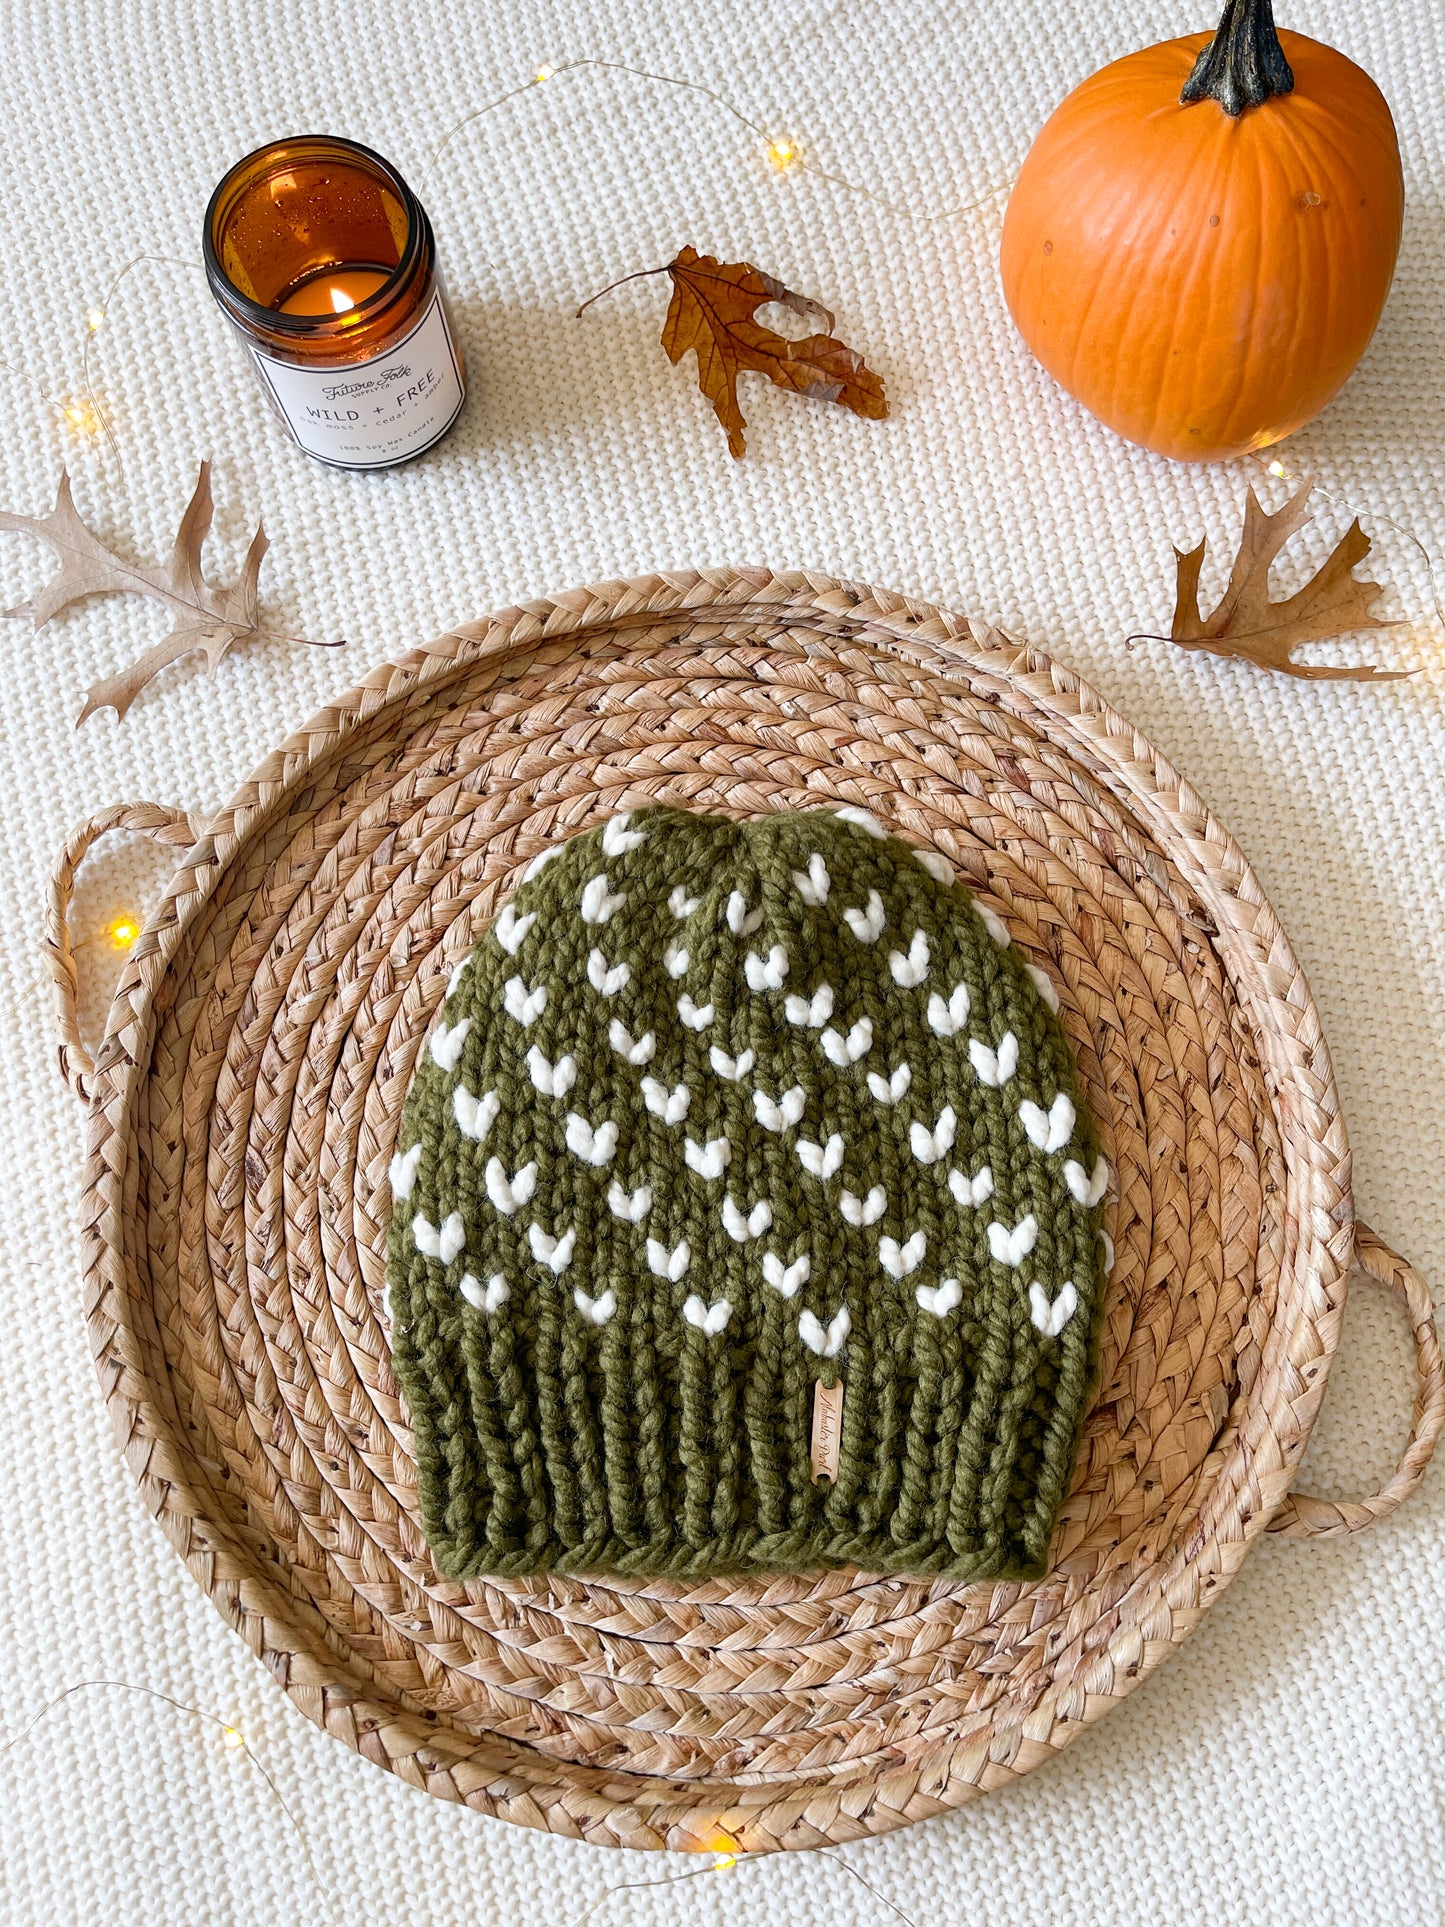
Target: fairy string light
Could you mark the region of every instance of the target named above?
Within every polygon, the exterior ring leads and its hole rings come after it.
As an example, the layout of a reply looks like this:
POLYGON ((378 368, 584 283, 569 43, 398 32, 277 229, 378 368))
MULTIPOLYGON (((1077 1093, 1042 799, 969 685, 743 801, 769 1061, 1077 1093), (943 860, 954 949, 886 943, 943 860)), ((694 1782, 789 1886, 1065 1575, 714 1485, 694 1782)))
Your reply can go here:
MULTIPOLYGON (((423 193, 455 140, 467 129, 516 100, 561 77, 590 70, 626 75, 655 85, 698 95, 722 110, 755 137, 764 162, 778 175, 804 174, 866 200, 891 215, 925 224, 949 222, 980 209, 1006 192, 1011 181, 992 188, 974 200, 946 209, 925 211, 888 199, 868 186, 823 168, 809 159, 796 135, 768 130, 718 90, 701 82, 594 56, 540 65, 530 78, 464 115, 443 135, 421 179, 423 193)), ((82 346, 82 399, 67 398, 12 363, 0 360, 0 365, 35 387, 71 428, 88 440, 101 439, 119 465, 122 458, 109 416, 94 384, 92 356, 97 338, 109 320, 118 292, 134 271, 149 264, 203 270, 198 260, 147 251, 130 258, 114 276, 101 301, 87 309, 82 346)))
POLYGON ((332 1927, 341 1927, 340 1919, 320 1875, 305 1833, 266 1764, 249 1743, 241 1729, 218 1714, 186 1702, 159 1689, 132 1682, 108 1679, 91 1679, 74 1682, 41 1707, 19 1731, 0 1745, 0 1759, 9 1755, 64 1703, 80 1693, 95 1691, 123 1692, 147 1697, 216 1730, 225 1749, 236 1753, 259 1779, 296 1838, 310 1878, 332 1927))
MULTIPOLYGON (((72 1697, 88 1692, 120 1692, 144 1696, 216 1731, 225 1750, 237 1754, 256 1776, 295 1837, 312 1884, 332 1927, 342 1927, 336 1905, 320 1874, 308 1837, 268 1767, 238 1725, 222 1716, 153 1687, 123 1680, 99 1678, 75 1681, 43 1705, 15 1734, 0 1743, 0 1759, 5 1759, 72 1697)), ((586 1927, 610 1901, 620 1895, 669 1887, 765 1863, 771 1855, 750 1856, 726 1833, 719 1829, 718 1839, 727 1843, 725 1850, 712 1850, 708 1862, 680 1873, 608 1884, 566 1927, 586 1927)), ((816 1853, 861 1884, 906 1927, 919 1927, 919 1923, 834 1850, 820 1849, 816 1853)))
MULTIPOLYGON (((532 77, 464 115, 444 134, 422 176, 423 192, 458 138, 477 123, 551 82, 589 71, 616 74, 703 98, 749 132, 766 167, 780 176, 805 175, 866 201, 891 216, 930 226, 955 221, 999 199, 1011 183, 1006 182, 969 201, 945 209, 923 210, 896 201, 815 163, 795 134, 775 132, 740 109, 720 91, 701 82, 606 59, 587 57, 538 66, 532 77)), ((239 1727, 219 1715, 151 1687, 121 1680, 78 1680, 44 1705, 14 1736, 0 1743, 0 1758, 6 1758, 72 1697, 92 1690, 143 1695, 214 1731, 227 1751, 238 1754, 280 1812, 295 1839, 328 1920, 340 1927, 338 1912, 321 1878, 308 1838, 268 1767, 239 1727)), ((86 311, 83 341, 81 397, 67 396, 6 359, 0 366, 31 386, 71 429, 90 440, 101 439, 119 462, 120 448, 94 381, 94 353, 123 285, 143 266, 201 269, 200 261, 146 251, 131 258, 115 273, 101 300, 86 311)), ((609 1884, 566 1927, 585 1927, 615 1898, 722 1875, 762 1863, 768 1856, 720 1850, 705 1863, 677 1874, 609 1884)), ((1377 509, 1363 511, 1342 494, 1317 485, 1318 496, 1355 514, 1366 514, 1398 533, 1418 552, 1426 569, 1434 615, 1445 630, 1445 615, 1434 554, 1413 530, 1377 509)), ((913 1918, 837 1852, 819 1848, 816 1853, 860 1885, 906 1927, 918 1927, 913 1918)), ((111 920, 102 934, 114 950, 129 951, 139 934, 140 922, 132 913, 122 912, 111 920)), ((1278 456, 1255 456, 1249 460, 1268 475, 1297 486, 1301 478, 1278 456)))
MULTIPOLYGON (((948 209, 924 211, 888 199, 871 188, 814 164, 793 134, 772 132, 718 90, 702 82, 598 57, 583 57, 554 64, 542 62, 528 79, 459 118, 443 136, 422 176, 423 191, 456 139, 469 128, 518 99, 566 75, 590 71, 619 74, 703 97, 753 135, 767 164, 778 174, 803 173, 860 197, 892 215, 926 224, 949 222, 980 209, 1009 190, 1011 180, 993 188, 976 199, 948 209)), ((66 398, 15 364, 0 359, 0 366, 31 384, 68 425, 87 439, 102 438, 120 465, 120 452, 107 412, 93 386, 92 350, 122 285, 135 270, 147 264, 201 269, 201 262, 147 251, 133 257, 116 273, 101 303, 88 309, 82 354, 83 399, 66 398)), ((1365 513, 1401 535, 1420 555, 1427 573, 1431 607, 1436 621, 1445 629, 1445 611, 1434 554, 1415 531, 1379 510, 1360 511, 1343 495, 1319 486, 1317 494, 1355 514, 1365 513)), ((1260 455, 1248 458, 1267 473, 1297 484, 1298 480, 1277 455, 1266 462, 1260 455)))
POLYGON ((661 86, 688 91, 709 100, 756 137, 764 160, 779 174, 804 173, 866 200, 892 215, 922 223, 944 223, 978 210, 1007 191, 1011 181, 992 188, 975 200, 946 209, 925 212, 887 199, 869 187, 822 168, 809 159, 793 134, 773 132, 749 116, 718 90, 689 78, 662 74, 625 63, 594 57, 586 57, 539 67, 530 80, 498 96, 462 118, 446 134, 433 155, 421 183, 424 190, 449 146, 464 130, 515 99, 567 74, 590 70, 623 74, 661 86))
MULTIPOLYGON (((926 225, 953 222, 999 199, 1011 183, 994 186, 976 199, 943 209, 923 210, 898 202, 815 163, 795 134, 768 129, 706 83, 602 58, 587 57, 538 66, 532 77, 464 115, 443 136, 421 178, 424 190, 453 145, 467 129, 555 80, 589 71, 622 75, 653 85, 702 97, 752 135, 763 162, 778 176, 805 175, 861 199, 892 216, 926 225)), ((268 1767, 238 1726, 220 1716, 155 1688, 123 1680, 77 1680, 40 1708, 15 1735, 0 1743, 0 1758, 7 1758, 68 1700, 87 1691, 143 1695, 212 1730, 257 1778, 293 1833, 328 1920, 340 1927, 339 1916, 320 1875, 307 1836, 268 1767)), ((87 439, 102 439, 119 462, 120 452, 109 416, 95 388, 93 356, 120 291, 131 275, 146 265, 201 270, 200 261, 145 251, 126 261, 113 277, 100 302, 86 310, 82 352, 82 397, 64 395, 6 359, 0 366, 32 387, 69 427, 87 439)), ((678 1874, 610 1884, 567 1927, 586 1927, 609 1902, 621 1895, 674 1886, 761 1864, 767 1857, 720 1850, 705 1863, 678 1874)), ((1434 555, 1414 531, 1377 509, 1362 511, 1345 496, 1320 486, 1317 495, 1355 514, 1364 514, 1396 531, 1418 551, 1427 572, 1434 615, 1445 629, 1445 618, 1434 555)), ((914 1919, 838 1853, 820 1848, 816 1853, 860 1885, 906 1927, 918 1927, 914 1919)), ((121 912, 108 923, 102 935, 115 950, 129 951, 139 934, 140 922, 131 912, 121 912)), ((1249 458, 1270 476, 1297 485, 1300 479, 1278 456, 1249 458)), ((33 989, 43 989, 44 979, 37 977, 33 989)))
MULTIPOLYGON (((1445 631, 1445 607, 1442 602, 1434 554, 1413 530, 1378 509, 1360 507, 1341 494, 1315 483, 1314 494, 1358 518, 1364 516, 1394 530, 1412 545, 1423 560, 1429 584, 1430 600, 1436 620, 1445 631)), ((1286 465, 1279 455, 1273 453, 1268 460, 1257 453, 1249 458, 1256 467, 1297 489, 1305 478, 1286 465)))
POLYGON ((200 269, 202 263, 181 258, 147 252, 135 256, 122 267, 113 279, 101 303, 88 309, 82 355, 83 386, 87 406, 119 465, 120 453, 109 420, 95 392, 92 379, 91 362, 93 343, 108 318, 111 305, 120 286, 133 270, 147 264, 179 266, 200 269))
MULTIPOLYGON (((567 75, 591 71, 618 74, 703 97, 755 137, 764 161, 777 174, 802 173, 864 199, 887 213, 924 224, 945 223, 977 211, 1009 190, 1011 179, 971 201, 946 209, 926 212, 888 199, 866 186, 812 163, 794 135, 772 132, 717 89, 701 82, 598 57, 584 57, 539 65, 529 79, 496 96, 457 120, 444 134, 422 176, 422 191, 429 185, 445 156, 462 133, 515 101, 567 75)), ((100 434, 120 464, 120 453, 108 415, 93 385, 92 348, 109 315, 119 289, 134 271, 145 265, 178 266, 200 271, 201 262, 147 251, 128 260, 114 277, 101 303, 88 311, 83 347, 83 401, 67 400, 7 361, 0 364, 30 382, 73 428, 89 438, 100 434)), ((1417 533, 1379 510, 1361 511, 1342 494, 1317 486, 1317 495, 1357 515, 1364 513, 1400 534, 1419 553, 1428 575, 1430 606, 1437 621, 1445 631, 1445 612, 1434 555, 1417 533)), ((1297 485, 1299 480, 1276 454, 1267 460, 1257 455, 1248 458, 1267 473, 1297 485)))
MULTIPOLYGON (((139 937, 143 926, 143 917, 139 911, 123 909, 110 918, 99 931, 75 941, 72 949, 76 957, 91 947, 103 943, 123 956, 129 954, 139 937)), ((26 1003, 33 997, 42 998, 50 990, 52 981, 47 970, 41 968, 19 993, 18 1004, 26 1003)), ((6 1750, 0 1746, 0 1756, 6 1750)))
POLYGON ((73 428, 84 434, 95 434, 97 426, 93 410, 88 404, 56 392, 28 371, 4 358, 0 358, 0 367, 31 386, 46 405, 54 410, 73 428))
MULTIPOLYGON (((762 1865, 772 1857, 766 1855, 746 1856, 740 1851, 716 1853, 711 1863, 680 1874, 616 1883, 606 1888, 584 1911, 567 1922, 565 1927, 588 1927, 607 1902, 617 1895, 674 1886, 740 1868, 762 1865)), ((828 1861, 860 1884, 906 1927, 919 1927, 919 1923, 836 1851, 821 1848, 813 1850, 817 1857, 828 1861)))
POLYGON ((104 934, 111 947, 122 952, 128 952, 134 945, 140 933, 141 925, 139 917, 134 912, 124 911, 113 918, 106 927, 104 934))

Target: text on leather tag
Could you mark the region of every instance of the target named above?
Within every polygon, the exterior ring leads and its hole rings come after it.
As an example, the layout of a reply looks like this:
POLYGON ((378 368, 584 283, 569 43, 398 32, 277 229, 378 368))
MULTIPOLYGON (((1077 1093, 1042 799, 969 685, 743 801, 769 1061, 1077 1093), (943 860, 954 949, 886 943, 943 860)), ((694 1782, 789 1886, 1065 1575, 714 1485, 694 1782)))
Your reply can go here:
POLYGON ((829 1387, 820 1380, 815 1382, 811 1442, 812 1481, 816 1483, 822 1478, 836 1479, 838 1470, 844 1391, 842 1379, 829 1387))

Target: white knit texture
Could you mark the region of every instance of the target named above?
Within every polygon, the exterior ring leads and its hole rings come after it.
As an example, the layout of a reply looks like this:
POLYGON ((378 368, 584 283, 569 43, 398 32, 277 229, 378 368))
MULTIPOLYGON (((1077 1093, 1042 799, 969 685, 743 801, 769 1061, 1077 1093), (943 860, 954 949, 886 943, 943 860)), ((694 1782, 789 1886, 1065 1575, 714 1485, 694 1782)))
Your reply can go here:
MULTIPOLYGON (((1 354, 0 507, 43 512, 68 461, 82 512, 129 554, 163 557, 203 456, 215 460, 214 573, 233 573, 258 516, 274 540, 260 579, 269 628, 350 645, 329 653, 271 640, 237 652, 208 682, 193 661, 166 673, 125 718, 72 727, 87 684, 118 669, 160 634, 160 613, 135 598, 94 601, 41 633, 1 628, 0 735, 8 751, 0 846, 8 920, 0 970, 0 1124, 9 1160, 0 1295, 7 1395, 0 1411, 0 1741, 78 1677, 141 1681, 234 1719, 265 1758, 305 1831, 340 1919, 377 1923, 569 1922, 609 1883, 684 1869, 527 1832, 427 1799, 313 1728, 224 1626, 146 1514, 105 1420, 83 1323, 78 1261, 82 1116, 58 1080, 35 948, 48 865, 75 819, 122 797, 210 809, 331 693, 432 632, 534 593, 651 568, 751 562, 823 568, 994 619, 1081 670, 1171 757, 1244 844, 1308 969, 1333 1048, 1364 1216, 1444 1284, 1445 646, 1421 555, 1387 517, 1445 554, 1439 396, 1445 285, 1445 0, 1279 0, 1286 23, 1346 49, 1379 79, 1399 122, 1408 196, 1401 264, 1380 331, 1354 380, 1286 458, 1361 509, 1398 631, 1321 652, 1421 668, 1404 684, 1309 686, 1125 637, 1169 623, 1172 549, 1209 537, 1206 594, 1221 581, 1254 467, 1177 468, 1116 441, 1050 384, 1015 337, 996 280, 1002 197, 950 223, 905 218, 809 176, 772 174, 745 129, 705 99, 599 70, 563 75, 461 134, 425 188, 473 384, 457 431, 414 469, 352 477, 309 462, 272 422, 195 268, 147 265, 126 281, 94 348, 124 460, 103 470, 28 382, 75 394, 87 311, 134 253, 197 256, 202 208, 224 167, 267 136, 318 129, 356 136, 392 158, 417 186, 446 127, 549 62, 594 55, 708 82, 824 167, 924 213, 972 201, 1009 180, 1050 107, 1093 67, 1162 35, 1211 25, 1213 9, 1147 0, 769 0, 287 0, 6 0, 0 10, 1 354), (757 264, 836 311, 840 333, 886 380, 893 416, 875 425, 744 380, 749 456, 735 464, 687 365, 670 369, 658 345, 666 285, 634 282, 574 321, 577 302, 615 276, 664 263, 681 243, 757 264)), ((1392 1521, 1348 1543, 1262 1542, 1176 1659, 1046 1770, 949 1816, 842 1854, 921 1925, 1423 1923, 1445 1911, 1445 1474, 1392 1521)), ((293 1836, 241 1758, 206 1728, 150 1701, 78 1695, 0 1763, 0 1921, 11 1924, 244 1922, 309 1927, 325 1918, 293 1836)), ((1306 1477, 1316 1492, 1363 1493, 1390 1470, 1407 1426, 1411 1356, 1399 1310, 1358 1284, 1306 1477)), ((836 1864, 795 1856, 607 1903, 601 1922, 870 1927, 893 1916, 836 1864)), ((87 865, 73 916, 92 1026, 116 959, 97 938, 109 916, 154 894, 165 858, 119 838, 87 865)), ((54 566, 34 542, 0 536, 0 604, 20 601, 54 566)), ((1280 585, 1294 587, 1350 520, 1325 502, 1280 585)))

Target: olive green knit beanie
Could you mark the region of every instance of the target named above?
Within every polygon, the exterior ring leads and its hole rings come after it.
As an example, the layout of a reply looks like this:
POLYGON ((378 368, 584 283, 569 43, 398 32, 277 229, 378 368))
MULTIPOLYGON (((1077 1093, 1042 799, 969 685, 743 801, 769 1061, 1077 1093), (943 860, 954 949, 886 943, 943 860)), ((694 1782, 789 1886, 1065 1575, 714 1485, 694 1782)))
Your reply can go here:
POLYGON ((623 814, 541 856, 454 978, 410 1092, 391 1178, 390 1302, 395 1366, 412 1413, 423 1520, 439 1572, 451 1578, 546 1571, 697 1574, 840 1566, 956 1577, 1039 1576, 1070 1472, 1092 1377, 1105 1266, 1101 1203, 1107 1176, 1048 986, 933 854, 912 850, 859 810, 778 814, 743 823, 660 806, 623 814))

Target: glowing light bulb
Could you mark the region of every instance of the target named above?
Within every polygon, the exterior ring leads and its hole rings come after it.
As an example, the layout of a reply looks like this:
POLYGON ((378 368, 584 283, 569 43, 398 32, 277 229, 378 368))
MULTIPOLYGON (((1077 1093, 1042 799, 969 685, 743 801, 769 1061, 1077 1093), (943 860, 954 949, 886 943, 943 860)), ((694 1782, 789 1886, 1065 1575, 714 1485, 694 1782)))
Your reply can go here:
POLYGON ((770 165, 779 172, 786 172, 801 161, 801 150, 795 141, 785 136, 781 136, 772 140, 765 149, 765 157, 770 165))
POLYGON ((139 920, 134 914, 126 912, 119 915, 109 924, 105 933, 112 946, 119 950, 128 950, 134 945, 140 933, 141 925, 139 920))
POLYGON ((104 310, 93 306, 87 313, 87 327, 92 334, 98 332, 106 318, 104 310))
POLYGON ((1287 471, 1283 463, 1276 459, 1269 462, 1267 466, 1268 472, 1277 477, 1283 478, 1287 475, 1287 471))
POLYGON ((555 70, 552 66, 544 64, 536 70, 535 80, 538 83, 544 82, 555 76, 555 70))
POLYGON ((243 1750, 246 1744, 242 1733, 234 1727, 228 1725, 223 1728, 222 1738, 225 1745, 232 1750, 243 1750))
POLYGON ((736 1838, 724 1827, 715 1823, 702 1838, 699 1851, 713 1853, 713 1870, 722 1871, 734 1866, 742 1850, 736 1838))
POLYGON ((52 399, 60 411, 68 429, 72 427, 76 434, 90 441, 100 434, 100 414, 86 398, 68 402, 63 395, 54 395, 52 399))

